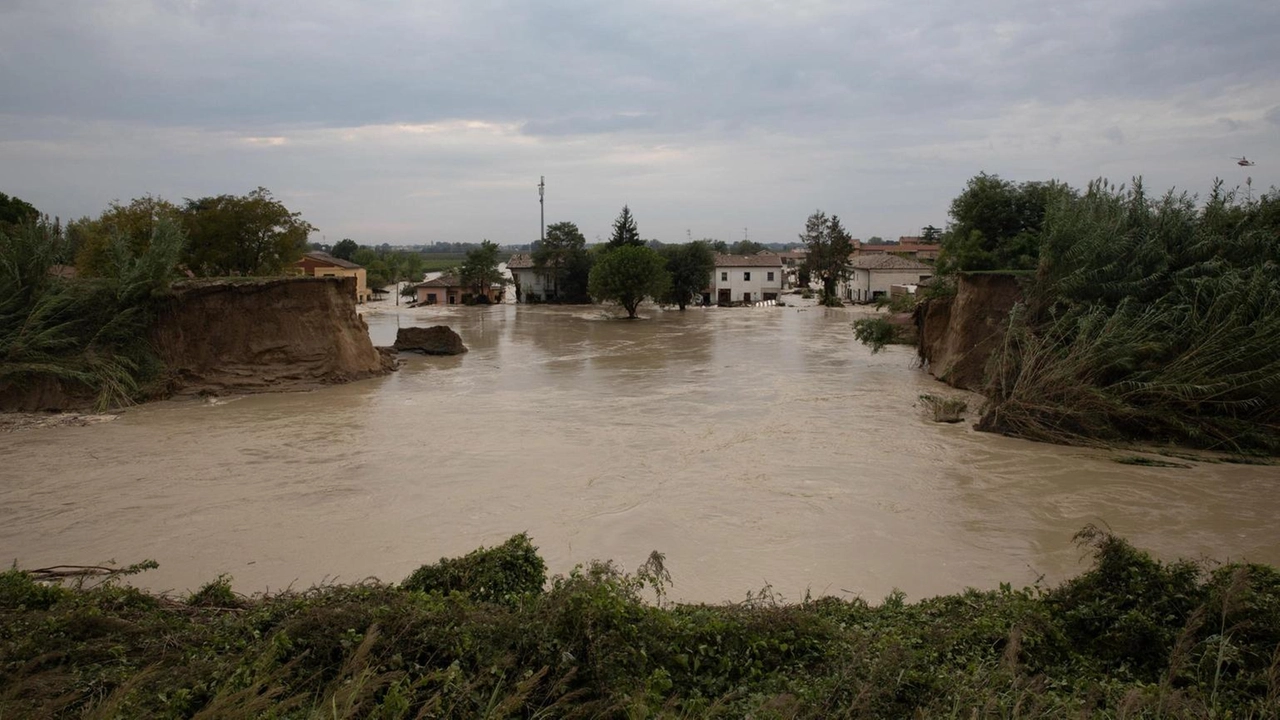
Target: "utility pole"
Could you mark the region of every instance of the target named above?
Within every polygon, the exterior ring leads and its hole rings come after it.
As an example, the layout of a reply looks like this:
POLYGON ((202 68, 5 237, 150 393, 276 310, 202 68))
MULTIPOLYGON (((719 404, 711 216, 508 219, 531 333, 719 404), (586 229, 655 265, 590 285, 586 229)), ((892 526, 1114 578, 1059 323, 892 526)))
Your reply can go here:
POLYGON ((540 240, 545 242, 545 205, 544 201, 545 189, 545 176, 540 176, 540 181, 538 186, 540 209, 540 240))

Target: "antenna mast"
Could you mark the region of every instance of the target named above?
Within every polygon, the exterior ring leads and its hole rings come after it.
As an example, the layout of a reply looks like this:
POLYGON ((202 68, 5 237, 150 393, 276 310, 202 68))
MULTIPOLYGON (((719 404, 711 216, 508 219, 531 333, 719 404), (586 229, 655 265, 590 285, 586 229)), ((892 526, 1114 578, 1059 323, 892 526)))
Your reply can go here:
POLYGON ((545 176, 540 176, 540 181, 538 186, 540 209, 540 240, 545 241, 545 206, 544 202, 545 188, 545 176))

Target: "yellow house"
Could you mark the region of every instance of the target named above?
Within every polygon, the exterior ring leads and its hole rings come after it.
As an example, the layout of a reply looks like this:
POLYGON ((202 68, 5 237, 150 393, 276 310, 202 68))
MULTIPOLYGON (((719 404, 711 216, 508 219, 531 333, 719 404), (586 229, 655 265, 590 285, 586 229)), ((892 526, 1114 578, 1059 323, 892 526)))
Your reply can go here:
POLYGON ((370 298, 370 292, 367 287, 366 276, 366 270, 361 266, 349 261, 335 257, 325 252, 316 251, 305 253, 301 259, 295 263, 294 267, 304 275, 319 277, 356 277, 356 303, 364 303, 370 298))

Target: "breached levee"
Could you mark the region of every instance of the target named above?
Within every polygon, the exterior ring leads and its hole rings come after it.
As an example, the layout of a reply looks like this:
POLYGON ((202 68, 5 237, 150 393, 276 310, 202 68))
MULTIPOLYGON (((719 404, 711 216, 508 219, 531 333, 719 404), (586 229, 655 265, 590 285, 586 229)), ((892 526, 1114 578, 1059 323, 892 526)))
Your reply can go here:
POLYGON ((953 297, 930 299, 920 305, 916 312, 919 357, 933 376, 954 387, 979 392, 983 389, 987 363, 1001 341, 1010 311, 1022 298, 1022 289, 1016 276, 1009 274, 960 274, 957 279, 956 293, 953 297))
MULTIPOLYGON (((352 279, 293 277, 275 278, 190 280, 176 283, 156 307, 149 344, 164 368, 134 399, 158 399, 178 395, 212 395, 300 390, 378 376, 396 369, 395 354, 381 351, 372 344, 366 324, 356 311, 352 279)), ((78 411, 95 407, 94 395, 81 386, 48 376, 0 384, 0 411, 78 411)))
POLYGON ((363 319, 358 316, 349 280, 334 278, 283 278, 279 279, 191 281, 174 285, 172 298, 160 311, 153 334, 154 349, 166 368, 168 393, 179 395, 301 390, 321 385, 347 382, 385 374, 395 368, 395 361, 374 347, 363 319))

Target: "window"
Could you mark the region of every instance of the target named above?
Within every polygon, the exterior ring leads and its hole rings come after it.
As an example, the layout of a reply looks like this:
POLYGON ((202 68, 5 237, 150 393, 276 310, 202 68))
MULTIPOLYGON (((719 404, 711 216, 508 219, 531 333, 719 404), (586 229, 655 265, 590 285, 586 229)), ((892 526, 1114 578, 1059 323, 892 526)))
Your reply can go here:
POLYGON ((726 270, 725 272, 721 272, 721 281, 727 282, 728 280, 728 273, 726 270))
POLYGON ((749 271, 745 271, 743 277, 744 281, 750 281, 751 279, 751 274, 749 271))
POLYGON ((774 272, 768 272, 767 275, 767 281, 772 282, 773 282, 775 278, 774 276, 774 272))

